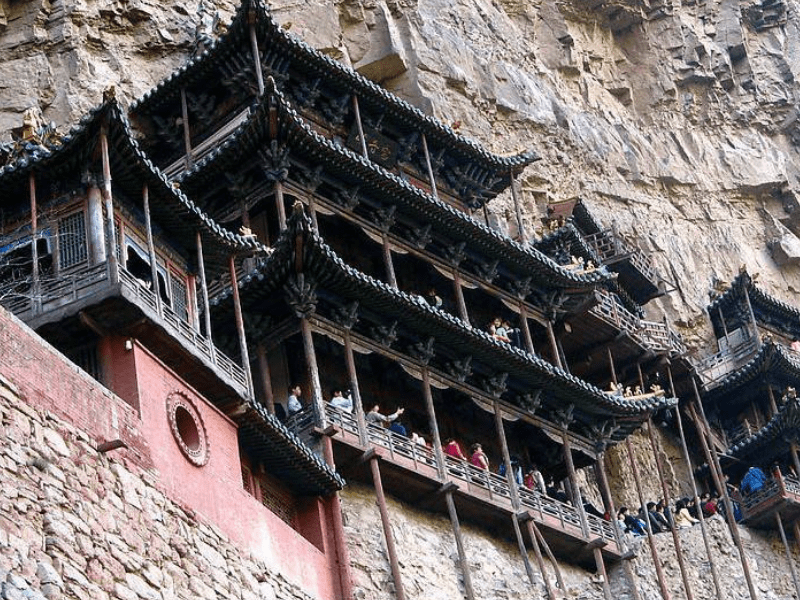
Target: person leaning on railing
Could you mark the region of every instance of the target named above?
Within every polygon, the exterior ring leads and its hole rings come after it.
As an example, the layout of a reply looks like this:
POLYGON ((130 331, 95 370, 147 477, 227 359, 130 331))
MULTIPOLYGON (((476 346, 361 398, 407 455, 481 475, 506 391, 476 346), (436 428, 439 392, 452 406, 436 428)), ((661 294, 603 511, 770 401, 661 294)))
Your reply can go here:
POLYGON ((452 457, 458 459, 466 461, 467 459, 461 447, 457 441, 453 438, 448 438, 443 448, 444 454, 452 457))
POLYGON ((399 408, 393 413, 389 415, 383 415, 380 411, 380 406, 376 404, 365 416, 367 423, 371 424, 387 426, 403 414, 404 408, 399 408))

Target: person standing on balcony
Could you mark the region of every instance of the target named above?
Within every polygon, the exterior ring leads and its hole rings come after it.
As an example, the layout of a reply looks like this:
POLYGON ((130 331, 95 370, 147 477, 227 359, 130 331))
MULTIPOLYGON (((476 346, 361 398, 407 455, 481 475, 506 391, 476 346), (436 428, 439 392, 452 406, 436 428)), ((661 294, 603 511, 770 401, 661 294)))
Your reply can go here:
POLYGON ((546 494, 546 484, 543 475, 535 463, 527 473, 524 480, 524 485, 529 489, 544 495, 546 494))
POLYGON ((403 414, 404 408, 399 408, 393 413, 389 415, 383 415, 380 411, 380 406, 376 404, 365 416, 367 423, 371 424, 387 426, 403 414))
POLYGON ((347 412, 351 412, 353 407, 352 400, 349 394, 346 396, 344 396, 340 388, 334 388, 330 402, 330 404, 334 407, 347 412))
POLYGON ((288 416, 291 416, 301 411, 303 407, 303 404, 301 398, 302 390, 300 384, 293 384, 290 390, 290 394, 288 398, 287 407, 288 416))
POLYGON ((481 444, 476 443, 472 445, 471 450, 472 453, 469 462, 474 466, 482 470, 489 471, 489 462, 487 457, 482 448, 481 444))
POLYGON ((443 449, 444 454, 460 460, 467 460, 465 455, 458 442, 453 438, 448 438, 445 445, 443 449))

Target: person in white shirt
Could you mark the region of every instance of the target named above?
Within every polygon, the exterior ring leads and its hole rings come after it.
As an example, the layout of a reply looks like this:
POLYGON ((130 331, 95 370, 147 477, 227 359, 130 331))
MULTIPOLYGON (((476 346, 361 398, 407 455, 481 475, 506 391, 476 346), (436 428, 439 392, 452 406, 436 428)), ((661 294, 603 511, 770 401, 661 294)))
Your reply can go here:
POLYGON ((301 411, 303 407, 301 399, 302 390, 299 384, 294 384, 290 389, 290 394, 288 399, 287 408, 288 415, 291 416, 301 411))
POLYGON ((344 396, 341 390, 337 388, 333 390, 332 397, 330 401, 331 405, 339 409, 343 410, 347 412, 351 412, 353 407, 353 403, 351 395, 344 396))

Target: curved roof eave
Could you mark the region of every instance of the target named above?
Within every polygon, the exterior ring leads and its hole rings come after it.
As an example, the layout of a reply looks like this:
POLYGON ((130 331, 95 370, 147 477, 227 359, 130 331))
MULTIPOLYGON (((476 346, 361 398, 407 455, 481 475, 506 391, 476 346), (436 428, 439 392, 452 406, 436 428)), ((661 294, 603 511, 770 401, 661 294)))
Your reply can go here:
POLYGON ((272 17, 266 4, 260 0, 242 0, 227 31, 198 57, 190 58, 186 63, 130 105, 134 114, 147 110, 149 106, 156 106, 162 96, 171 97, 177 93, 177 88, 187 80, 199 77, 205 63, 211 61, 242 36, 251 13, 256 15, 256 28, 266 39, 274 40, 295 57, 324 75, 330 74, 341 79, 353 91, 389 108, 399 119, 415 126, 432 141, 438 141, 441 145, 455 150, 466 158, 477 160, 498 170, 520 169, 540 159, 536 151, 530 150, 509 156, 502 156, 489 152, 478 143, 457 133, 451 128, 423 112, 352 69, 319 51, 283 29, 272 17))
POLYGON ((764 446, 769 446, 773 451, 772 455, 779 453, 778 447, 773 449, 773 445, 779 445, 784 442, 783 437, 787 431, 793 431, 792 437, 800 437, 800 398, 796 397, 788 400, 770 420, 766 425, 750 436, 730 449, 729 454, 735 458, 743 458, 756 452, 764 446))
POLYGON ((289 142, 297 145, 304 142, 303 153, 313 151, 335 169, 358 174, 358 178, 385 195, 404 199, 420 213, 430 217, 430 210, 438 217, 437 223, 474 244, 478 244, 481 250, 494 258, 504 259, 507 263, 523 267, 540 282, 546 281, 549 286, 565 288, 591 288, 614 279, 614 274, 603 268, 587 273, 577 273, 561 266, 536 248, 524 246, 504 236, 443 201, 412 185, 405 180, 346 148, 340 146, 316 132, 298 115, 272 83, 268 83, 268 90, 256 108, 231 136, 213 152, 196 163, 191 171, 187 172, 182 181, 191 190, 193 179, 216 163, 222 168, 237 161, 238 157, 245 153, 244 144, 252 145, 266 139, 270 98, 275 98, 281 116, 293 127, 289 142))
POLYGON ((726 376, 719 385, 705 393, 704 398, 712 399, 729 392, 756 379, 760 375, 770 371, 778 371, 792 375, 800 381, 800 358, 795 358, 789 349, 781 344, 770 340, 763 342, 759 349, 746 364, 726 376))
MULTIPOLYGON (((268 287, 255 293, 272 293, 290 275, 295 254, 293 243, 301 227, 309 242, 304 247, 305 262, 319 277, 320 283, 348 290, 350 295, 370 304, 373 309, 383 312, 389 311, 409 322, 417 319, 428 334, 460 348, 468 347, 474 350, 473 354, 506 369, 511 365, 529 379, 538 381, 542 385, 553 382, 550 390, 566 404, 571 402, 581 411, 598 417, 617 418, 638 426, 640 419, 657 411, 676 404, 676 398, 654 397, 638 400, 629 400, 623 397, 609 394, 535 356, 494 339, 487 333, 471 326, 450 314, 432 307, 422 299, 395 289, 346 265, 312 228, 305 215, 297 216, 297 210, 290 220, 289 227, 274 246, 274 252, 259 268, 240 282, 242 302, 247 302, 248 288, 252 285, 251 294, 262 285, 268 287)), ((232 294, 228 288, 214 299, 213 304, 219 305, 232 294)), ((255 304, 262 296, 253 295, 255 304)))

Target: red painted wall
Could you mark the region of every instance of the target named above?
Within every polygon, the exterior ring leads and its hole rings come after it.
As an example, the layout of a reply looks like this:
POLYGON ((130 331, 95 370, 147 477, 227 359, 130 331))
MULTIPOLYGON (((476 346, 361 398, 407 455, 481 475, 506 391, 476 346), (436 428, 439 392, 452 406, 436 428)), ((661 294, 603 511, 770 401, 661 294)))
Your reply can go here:
POLYGON ((26 402, 39 409, 49 410, 83 430, 98 442, 120 438, 128 445, 128 449, 114 450, 129 466, 155 469, 160 487, 172 498, 197 513, 201 520, 211 523, 247 552, 264 561, 288 580, 319 600, 331 600, 337 597, 338 575, 332 567, 335 563, 326 513, 329 502, 324 500, 302 500, 298 527, 309 539, 291 528, 243 489, 236 426, 139 344, 134 341, 130 350, 125 347, 126 338, 107 338, 100 343, 101 360, 108 383, 119 396, 105 389, 5 311, 0 308, 0 374, 17 387, 26 402), (209 443, 209 459, 203 467, 196 466, 184 456, 172 434, 168 420, 167 397, 174 392, 181 392, 200 413, 209 443))

